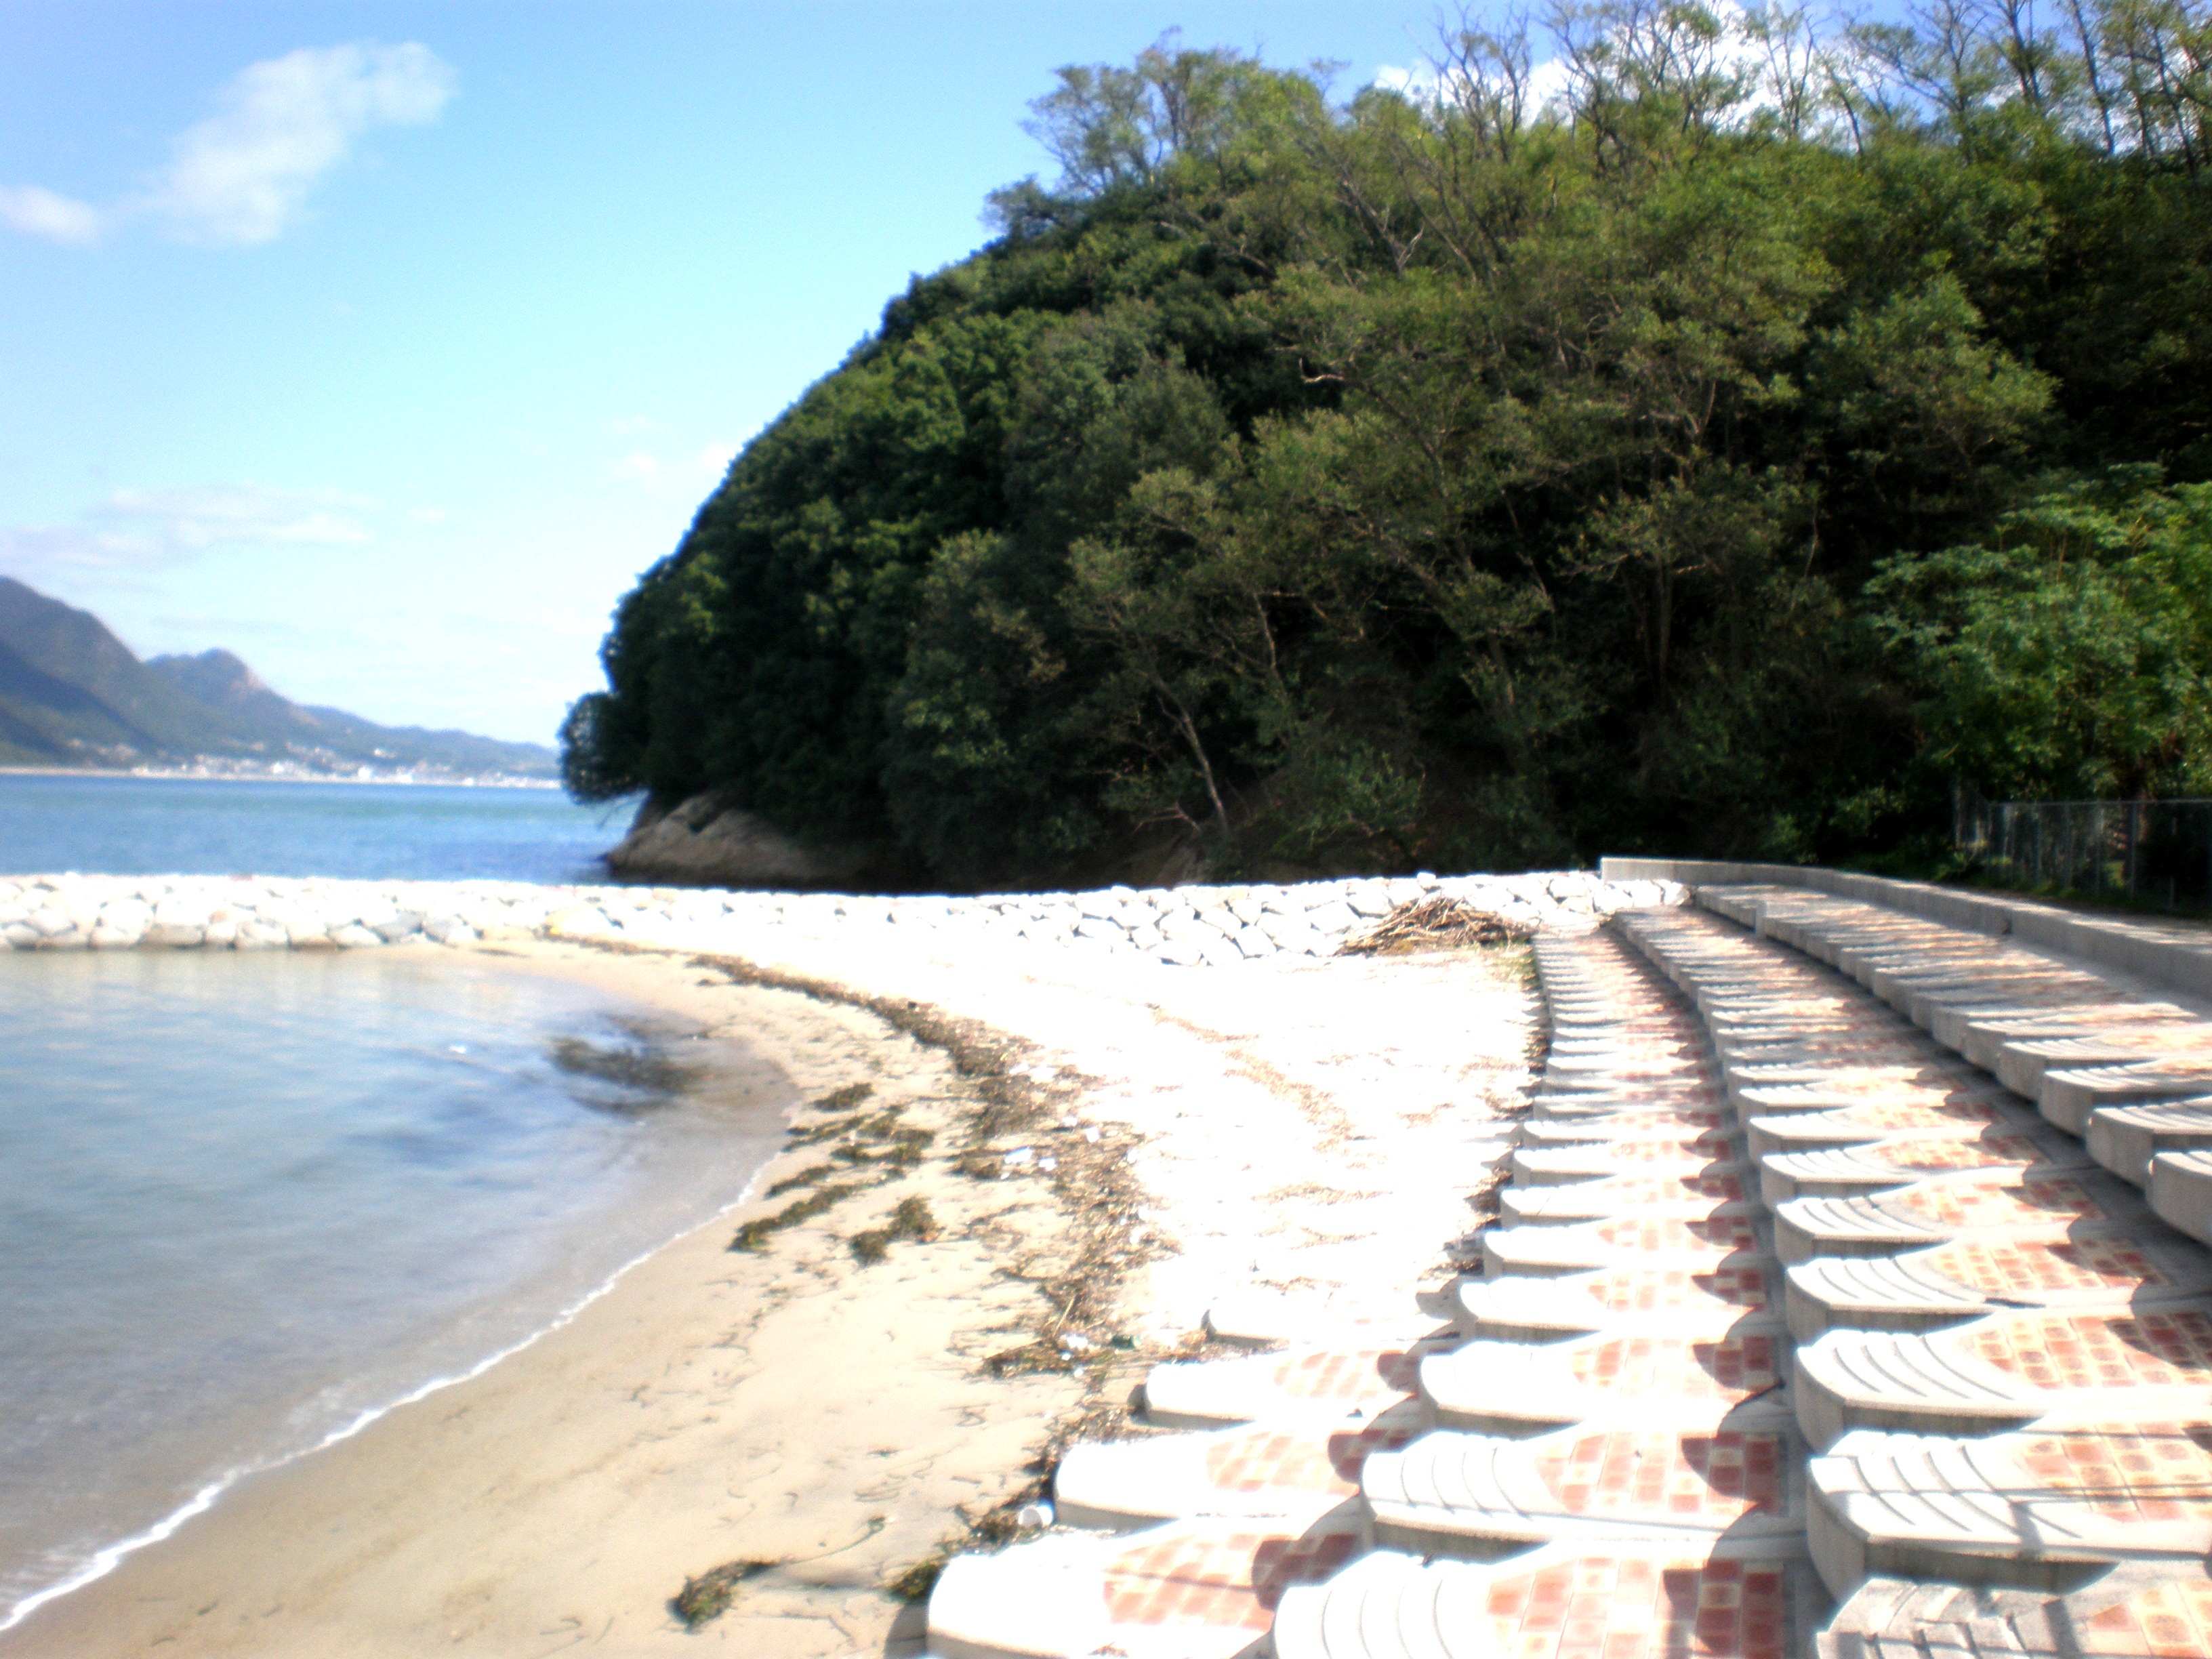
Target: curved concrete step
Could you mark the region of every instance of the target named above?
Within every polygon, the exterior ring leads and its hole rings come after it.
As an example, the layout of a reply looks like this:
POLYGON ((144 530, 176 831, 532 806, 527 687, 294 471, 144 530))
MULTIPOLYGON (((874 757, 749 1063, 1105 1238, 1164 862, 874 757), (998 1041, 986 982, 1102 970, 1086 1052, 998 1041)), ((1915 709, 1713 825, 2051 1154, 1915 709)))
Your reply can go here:
POLYGON ((2166 1223, 2200 1243, 2212 1243, 2212 1152, 2164 1152, 2153 1159, 2148 1196, 2154 1212, 2166 1223))
POLYGON ((1759 1159, 1759 1192, 1764 1203, 1775 1207, 1800 1197, 1838 1196, 1898 1187, 1951 1171, 2002 1169, 2063 1170, 2086 1169, 2091 1161, 2079 1143, 2048 1132, 1991 1130, 1978 1134, 1901 1135, 1853 1146, 1771 1153, 1759 1159))
POLYGON ((1740 1168, 1723 1173, 1653 1174, 1638 1172, 1583 1182, 1526 1188, 1509 1187, 1499 1194, 1501 1218, 1509 1225, 1565 1224, 1620 1215, 1700 1217, 1749 1212, 1758 1202, 1747 1194, 1740 1168))
POLYGON ((1780 1262, 1771 1255, 1744 1253, 1708 1267, 1626 1266, 1557 1277, 1511 1276, 1462 1281, 1456 1288, 1460 1328, 1468 1336, 1504 1340, 1537 1341, 1601 1331, 1653 1330, 1703 1336, 1724 1334, 1748 1316, 1767 1312, 1778 1304, 1780 1262))
POLYGON ((2212 1064, 2144 1060, 2132 1064, 2050 1072, 2044 1076, 2036 1098, 2044 1117, 2070 1134, 2085 1135, 2093 1114, 2102 1108, 2187 1099, 2212 1095, 2212 1064))
POLYGON ((1209 1307, 1204 1320, 1206 1332, 1217 1340, 1257 1346, 1291 1344, 1307 1346, 1401 1347, 1426 1339, 1439 1340, 1449 1335, 1454 1312, 1427 1316, 1400 1292, 1390 1289, 1364 1293, 1360 1286, 1345 1285, 1323 1292, 1297 1293, 1254 1288, 1224 1294, 1209 1307))
POLYGON ((1924 1433, 1986 1433, 2034 1421, 2045 1427, 2121 1417, 2182 1420, 2212 1417, 2212 1301, 2199 1299, 2105 1312, 2054 1310, 2009 1311, 1949 1328, 1927 1333, 1836 1330, 1796 1350, 1795 1395, 1801 1427, 1816 1450, 1825 1450, 1851 1429, 1876 1428, 1924 1433))
POLYGON ((1899 1106, 1869 1103, 1827 1112, 1752 1117, 1744 1124, 1747 1141, 1753 1158, 1786 1152, 1866 1144, 1903 1134, 1975 1136, 1991 1132, 2018 1133, 2041 1127, 2039 1116, 2021 1106, 2000 1103, 1942 1107, 1899 1106))
POLYGON ((1165 1363, 1153 1367, 1142 1387, 1146 1420, 1161 1426, 1204 1428, 1236 1423, 1376 1416, 1413 1393, 1419 1359, 1451 1344, 1449 1339, 1398 1346, 1386 1345, 1308 1348, 1220 1359, 1165 1363))
POLYGON ((1418 1408, 1407 1401, 1370 1419, 1256 1424, 1216 1431, 1078 1443, 1067 1449, 1054 1476, 1054 1501, 1060 1525, 1109 1530, 1152 1525, 1173 1518, 1209 1516, 1284 1520, 1304 1527, 1357 1496, 1361 1470, 1372 1453, 1401 1449, 1428 1426, 1418 1408))
POLYGON ((2077 1170, 2088 1167, 2088 1152, 2061 1134, 1989 1132, 1983 1134, 1905 1134, 1861 1146, 1832 1146, 1807 1152, 1772 1152, 1759 1160, 1759 1197, 1774 1208, 1797 1199, 1830 1197, 1903 1186, 1955 1170, 2077 1170))
POLYGON ((1966 1172, 1929 1179, 1879 1194, 1840 1198, 1802 1198, 1778 1206, 1774 1212, 1776 1249, 1785 1262, 1793 1264, 1820 1255, 1888 1255, 1970 1232, 1982 1237, 2063 1235, 2083 1223, 2148 1224, 2148 1208, 2130 1188, 2100 1171, 2052 1171, 2032 1167, 2025 1170, 1966 1172))
POLYGON ((1713 1157, 1708 1149, 1664 1139, 1620 1140, 1592 1139, 1562 1146, 1522 1145, 1514 1149, 1504 1168, 1514 1189, 1524 1189, 1611 1178, 1631 1170, 1650 1175, 1692 1176, 1741 1176, 1747 1166, 1741 1159, 1713 1157))
POLYGON ((1424 1562, 1411 1555, 1382 1550, 1362 1558, 1321 1586, 1292 1586, 1282 1597, 1273 1638, 1277 1659, 1790 1659, 1805 1650, 1826 1601, 1801 1549, 1774 1540, 1711 1545, 1554 1543, 1499 1563, 1424 1562))
POLYGON ((1564 1537, 1650 1537, 1680 1534, 1796 1534, 1805 1528, 1804 1451, 1792 1425, 1766 1413, 1760 1426, 1658 1430, 1612 1419, 1523 1440, 1438 1429, 1367 1460, 1360 1481, 1378 1547, 1489 1560, 1530 1543, 1564 1537))
POLYGON ((1845 1075, 1816 1082, 1747 1085, 1734 1092, 1737 1106, 1747 1116, 1831 1111, 1874 1104, 1917 1108, 1930 1111, 1978 1106, 2002 1106, 2014 1103, 2008 1093, 1992 1082, 1959 1080, 1942 1086, 1890 1085, 1871 1080, 1855 1085, 1845 1075))
POLYGON ((1650 1219, 1631 1217, 1559 1226, 1487 1228, 1481 1235, 1487 1276, 1517 1273, 1554 1274, 1628 1265, 1717 1265, 1739 1253, 1766 1253, 1763 1218, 1747 1212, 1704 1219, 1664 1217, 1650 1219))
POLYGON ((2206 1659, 2212 1655, 2212 1582, 2203 1568, 2164 1565, 2120 1566, 2064 1595, 1876 1577, 1856 1589, 1817 1639, 1817 1659, 2206 1659))
POLYGON ((1723 1335, 1706 1337, 1661 1334, 1601 1334, 1543 1345, 1474 1340, 1449 1352, 1422 1358, 1417 1370, 1419 1396, 1443 1426, 1510 1434, 1636 1409, 1655 1422, 1678 1425, 1711 1423, 1755 1397, 1774 1394, 1785 1381, 1790 1352, 1786 1330, 1775 1315, 1750 1316, 1723 1335))
POLYGON ((2085 1136, 2089 1154, 2101 1165, 2140 1188, 2149 1187, 2153 1163, 2160 1152, 2212 1150, 2212 1097, 2197 1097, 2153 1104, 2102 1108, 2091 1113, 2085 1136))
POLYGON ((1591 1148, 1620 1147, 1624 1158, 1641 1156, 1638 1148, 1651 1146, 1653 1158, 1678 1154, 1712 1160, 1728 1159, 1737 1155, 1733 1138, 1733 1113, 1696 1113, 1690 1122, 1672 1121, 1640 1129, 1607 1125, 1602 1119, 1565 1121, 1522 1119, 1514 1128, 1516 1148, 1582 1153, 1591 1148))
POLYGON ((1556 1097, 1537 1097, 1524 1123, 1531 1126, 1547 1124, 1589 1126, 1601 1128, 1607 1136, 1673 1135, 1692 1138, 1708 1131, 1727 1131, 1732 1125, 1734 1113, 1707 1096, 1713 1091, 1682 1089, 1654 1092, 1629 1099, 1569 1103, 1556 1097))
POLYGON ((1891 1088, 1946 1088, 1963 1084, 1986 1091, 1989 1079, 1942 1050, 1918 1031, 1894 1030, 1887 1036, 1869 1033, 1849 1041, 1797 1043, 1733 1038, 1717 1052, 1731 1099, 1739 1088, 1821 1084, 1846 1079, 1854 1089, 1885 1094, 1891 1088))
POLYGON ((1992 1044, 1993 1072, 2008 1088, 2027 1098, 2038 1099, 2043 1078, 2051 1070, 2090 1068, 2150 1059, 2174 1061, 2192 1058, 2201 1063, 2212 1062, 2212 1027, 2175 1009, 2172 1018, 2138 1019, 2118 1024, 2102 1020, 2088 1022, 2094 1029, 2075 1034, 2053 1036, 2006 1036, 1992 1044))
POLYGON ((947 1563, 927 1603, 928 1651, 937 1659, 1080 1659, 1107 1653, 1138 1659, 1240 1659, 1265 1652, 1276 1607, 1291 1585, 1317 1583, 1331 1576, 1361 1547, 1358 1520, 1346 1514, 1300 1530, 1230 1520, 1178 1521, 1130 1535, 1054 1532, 992 1554, 964 1553, 947 1563))
POLYGON ((2082 1565, 2126 1561, 2199 1562, 2212 1553, 2212 1424, 2107 1424, 2062 1431, 2002 1433, 1980 1439, 1865 1431, 1849 1433, 1809 1466, 1814 1499, 1809 1540, 1815 1564, 1831 1589, 1844 1595, 1870 1573, 2060 1590, 2080 1580, 2082 1565))
POLYGON ((2039 1051, 2047 1045, 2083 1043, 2079 1063, 2105 1064, 2104 1044, 2132 1033, 2146 1044, 2166 1045, 2178 1036, 2185 1047, 2198 1020, 2186 1010, 2167 1001, 2131 995, 2120 985, 2074 970, 2057 969, 2017 981, 2035 990, 2033 997, 1981 1011, 1966 1012, 1956 1021, 1956 1051, 2033 1099, 2039 1077, 2051 1067, 2039 1051))
POLYGON ((1820 1257, 1788 1269, 1784 1305, 1792 1335, 1804 1344, 1837 1328, 1911 1331, 1955 1324, 2010 1306, 2089 1309, 2212 1296, 2212 1257, 2160 1229, 2106 1225, 2080 1227, 2062 1237, 1980 1239, 1972 1236, 1895 1256, 1820 1257))

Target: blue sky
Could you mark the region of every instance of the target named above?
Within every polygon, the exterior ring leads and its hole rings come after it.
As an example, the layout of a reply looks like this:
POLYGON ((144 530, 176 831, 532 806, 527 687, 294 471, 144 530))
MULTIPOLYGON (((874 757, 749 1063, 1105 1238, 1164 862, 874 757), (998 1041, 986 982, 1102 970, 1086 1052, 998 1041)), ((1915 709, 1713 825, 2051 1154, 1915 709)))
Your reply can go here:
POLYGON ((1048 165, 1019 124, 1061 63, 1125 60, 1170 26, 1192 44, 1259 48, 1271 63, 1342 60, 1346 89, 1416 60, 1432 25, 1425 9, 1287 4, 184 4, 0 3, 0 571, 100 614, 139 653, 232 647, 288 696, 378 718, 548 741, 568 701, 599 683, 594 653, 613 606, 640 570, 672 548, 733 450, 840 359, 907 279, 976 247, 984 192, 1048 165))

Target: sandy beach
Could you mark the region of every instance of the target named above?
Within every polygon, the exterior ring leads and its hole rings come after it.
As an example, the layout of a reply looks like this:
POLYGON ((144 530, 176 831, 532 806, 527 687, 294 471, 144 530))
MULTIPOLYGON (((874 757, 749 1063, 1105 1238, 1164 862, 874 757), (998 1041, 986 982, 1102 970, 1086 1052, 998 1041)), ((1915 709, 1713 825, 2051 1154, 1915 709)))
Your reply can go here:
POLYGON ((574 1647, 642 1654, 708 1644, 769 1656, 919 1652, 927 1569, 949 1549, 1008 1527, 1069 1434, 1117 1432, 1129 1386, 1157 1358, 1203 1351, 1206 1310, 1226 1298, 1270 1298, 1285 1320, 1318 1328, 1354 1305, 1442 1285, 1474 1215, 1460 1149, 1518 1098, 1537 1024, 1524 951, 1514 948, 1238 969, 1176 969, 1081 958, 962 962, 798 939, 744 961, 619 947, 510 940, 473 947, 527 970, 584 977, 743 1041, 809 1103, 751 1200, 651 1255, 566 1324, 478 1376, 394 1411, 349 1440, 243 1483, 206 1513, 0 1638, 0 1655, 555 1654, 574 1647), (728 1610, 690 1629, 671 1606, 688 1580, 737 1563, 728 1610), (780 1218, 746 1250, 729 1248, 740 1227, 780 1218))

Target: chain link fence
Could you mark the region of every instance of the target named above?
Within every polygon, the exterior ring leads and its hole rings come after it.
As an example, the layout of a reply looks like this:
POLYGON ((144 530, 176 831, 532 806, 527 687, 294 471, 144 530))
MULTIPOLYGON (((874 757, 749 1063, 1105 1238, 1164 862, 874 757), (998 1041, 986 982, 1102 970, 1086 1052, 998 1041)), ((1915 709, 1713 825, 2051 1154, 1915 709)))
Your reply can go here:
POLYGON ((1962 785, 1954 793, 1954 844, 1984 878, 2003 886, 2129 902, 2174 912, 2212 912, 2212 798, 2063 802, 1989 802, 1962 785))

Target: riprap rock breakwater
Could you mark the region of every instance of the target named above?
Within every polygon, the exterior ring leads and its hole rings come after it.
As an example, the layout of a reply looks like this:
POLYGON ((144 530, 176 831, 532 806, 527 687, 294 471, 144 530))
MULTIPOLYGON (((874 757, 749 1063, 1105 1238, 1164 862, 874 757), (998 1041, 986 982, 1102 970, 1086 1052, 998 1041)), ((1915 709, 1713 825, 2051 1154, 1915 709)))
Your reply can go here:
POLYGON ((1455 899, 1527 932, 1578 931, 1619 909, 1682 902, 1686 890, 1668 881, 1608 883, 1585 871, 1339 880, 1285 886, 1231 885, 959 896, 893 896, 476 882, 382 882, 260 878, 150 878, 65 874, 0 878, 0 949, 362 949, 424 940, 445 945, 531 938, 624 941, 647 946, 750 954, 769 941, 880 933, 887 944, 1073 950, 1170 966, 1225 966, 1271 959, 1324 957, 1401 905, 1433 896, 1455 899))

